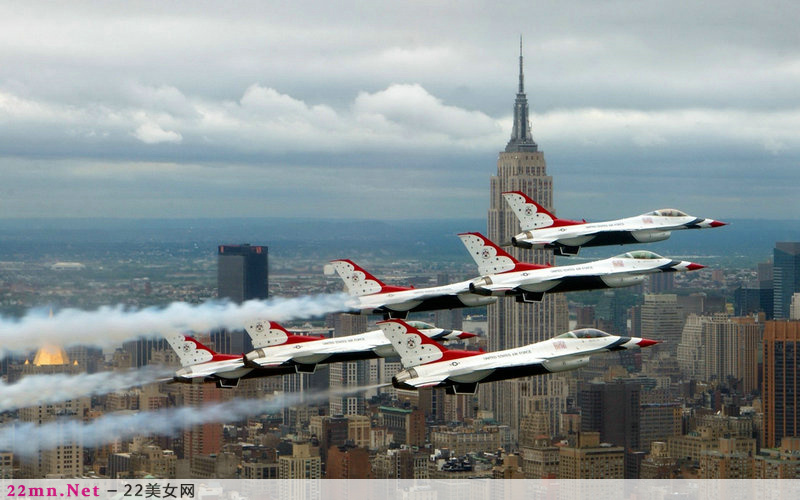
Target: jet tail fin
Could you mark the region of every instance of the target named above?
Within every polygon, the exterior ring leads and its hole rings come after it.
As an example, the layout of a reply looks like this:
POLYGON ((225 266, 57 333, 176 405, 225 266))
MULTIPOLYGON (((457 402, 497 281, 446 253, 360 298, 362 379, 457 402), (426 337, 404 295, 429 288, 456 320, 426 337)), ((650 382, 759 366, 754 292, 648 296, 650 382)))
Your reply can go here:
POLYGON ((508 271, 513 270, 518 263, 518 261, 499 246, 478 232, 472 232, 470 233, 463 233, 458 235, 464 245, 477 265, 481 275, 502 273, 508 271))
POLYGON ((448 349, 425 335, 417 329, 400 319, 393 319, 377 323, 399 355, 404 368, 410 368, 424 364, 480 354, 476 351, 465 351, 448 349))
POLYGON ((524 193, 520 191, 514 191, 501 193, 519 221, 523 231, 553 226, 558 219, 551 213, 524 193))
POLYGON ((431 362, 440 360, 448 349, 432 340, 404 321, 399 319, 393 319, 377 323, 378 325, 397 352, 401 359, 401 363, 404 368, 409 368, 431 362))
POLYGON ((168 343, 176 353, 182 366, 185 367, 214 360, 219 355, 192 337, 186 336, 181 333, 173 333, 165 336, 168 343))
POLYGON ((521 263, 498 245, 487 238, 478 232, 472 232, 459 234, 459 237, 478 266, 480 275, 496 274, 513 271, 530 270, 543 268, 548 266, 533 264, 521 263))
POLYGON ((391 286, 385 284, 365 270, 350 260, 346 259, 338 259, 330 262, 334 269, 344 282, 348 293, 352 296, 361 296, 406 290, 411 288, 391 286))
POLYGON ((245 330, 250 337, 255 348, 260 348, 300 342, 320 340, 321 337, 294 334, 289 332, 282 326, 275 322, 263 320, 259 320, 251 323, 245 326, 245 330))

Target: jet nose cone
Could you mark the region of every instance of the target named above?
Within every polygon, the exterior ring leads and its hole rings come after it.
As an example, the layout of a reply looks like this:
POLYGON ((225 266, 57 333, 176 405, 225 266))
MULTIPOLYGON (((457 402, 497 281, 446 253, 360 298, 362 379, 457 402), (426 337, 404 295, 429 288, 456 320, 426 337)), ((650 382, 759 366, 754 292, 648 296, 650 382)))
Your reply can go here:
POLYGON ((642 338, 637 344, 638 346, 643 347, 647 347, 660 343, 660 341, 642 338))
POLYGON ((460 339, 467 339, 477 337, 479 336, 476 334, 471 333, 467 332, 462 332, 457 335, 457 337, 460 339))
POLYGON ((720 221, 714 220, 710 222, 710 227, 718 227, 727 225, 727 223, 720 221))
POLYGON ((691 262, 686 266, 687 271, 692 271, 702 269, 706 267, 706 266, 699 264, 691 262))

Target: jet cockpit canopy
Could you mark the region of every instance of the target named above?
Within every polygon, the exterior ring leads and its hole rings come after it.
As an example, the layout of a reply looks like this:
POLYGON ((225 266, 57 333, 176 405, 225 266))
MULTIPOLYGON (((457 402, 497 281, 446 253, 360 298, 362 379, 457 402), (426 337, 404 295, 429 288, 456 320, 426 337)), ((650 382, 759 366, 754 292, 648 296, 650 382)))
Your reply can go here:
POLYGON ((415 320, 407 320, 406 323, 411 326, 419 330, 433 329, 435 328, 432 324, 421 321, 415 320))
POLYGON ((663 259, 665 258, 653 252, 645 250, 638 250, 634 251, 628 252, 619 255, 614 258, 640 259, 663 259))
POLYGON ((689 215, 679 210, 671 208, 667 208, 665 209, 661 209, 650 212, 644 215, 652 216, 671 217, 686 217, 689 215))
POLYGON ((554 338, 561 339, 579 339, 594 338, 607 337, 611 335, 598 329, 588 328, 583 329, 575 330, 558 335, 554 338))

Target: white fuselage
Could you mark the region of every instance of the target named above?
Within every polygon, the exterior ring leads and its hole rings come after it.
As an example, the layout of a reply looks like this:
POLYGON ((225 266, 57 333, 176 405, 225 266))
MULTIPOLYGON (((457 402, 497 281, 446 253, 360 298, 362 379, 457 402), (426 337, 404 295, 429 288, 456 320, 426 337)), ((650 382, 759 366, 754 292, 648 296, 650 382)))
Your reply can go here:
POLYGON ((648 274, 667 271, 684 271, 689 269, 691 262, 674 260, 666 258, 627 258, 620 256, 587 263, 563 266, 557 266, 540 269, 507 272, 483 276, 472 281, 473 289, 500 296, 528 292, 536 293, 599 289, 605 288, 631 286, 642 282, 648 274))
MULTIPOLYGON (((395 349, 380 329, 355 335, 322 339, 308 342, 281 345, 257 349, 245 355, 249 363, 263 367, 267 367, 285 364, 304 365, 311 365, 347 360, 397 356, 395 349)), ((426 336, 440 340, 448 340, 457 339, 461 331, 435 328, 420 330, 426 336)))
POLYGON ((353 297, 348 302, 349 307, 363 314, 382 314, 390 311, 405 312, 472 307, 476 307, 496 302, 495 298, 470 293, 469 287, 470 281, 463 281, 456 283, 433 287, 406 290, 353 297))
POLYGON ((514 246, 529 247, 570 247, 616 245, 655 242, 668 239, 674 230, 714 227, 717 222, 711 219, 704 219, 691 216, 661 216, 644 214, 632 217, 610 221, 582 223, 571 225, 555 226, 526 230, 516 235, 512 240, 514 246))
POLYGON ((597 338, 555 338, 517 348, 436 362, 405 369, 397 374, 394 379, 395 387, 417 388, 443 386, 457 384, 471 384, 551 372, 556 372, 576 369, 586 365, 591 354, 617 349, 627 349, 638 348, 642 339, 608 335, 597 338))

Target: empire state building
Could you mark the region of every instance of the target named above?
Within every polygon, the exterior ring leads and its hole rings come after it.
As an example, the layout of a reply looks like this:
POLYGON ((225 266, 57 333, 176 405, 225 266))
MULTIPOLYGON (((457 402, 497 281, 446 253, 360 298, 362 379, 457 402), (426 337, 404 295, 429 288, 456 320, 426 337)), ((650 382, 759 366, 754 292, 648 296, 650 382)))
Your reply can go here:
MULTIPOLYGON (((511 137, 504 151, 500 152, 497 164, 497 174, 491 177, 491 195, 488 216, 488 238, 499 243, 506 241, 520 230, 518 221, 502 196, 505 191, 523 191, 553 213, 553 198, 552 177, 547 174, 544 156, 532 138, 527 99, 524 88, 522 44, 520 40, 519 82, 514 109, 514 123, 511 137)), ((541 341, 568 330, 568 315, 566 299, 562 294, 545 294, 543 301, 534 303, 517 303, 514 298, 504 298, 488 307, 488 346, 490 351, 503 350, 541 341)), ((550 432, 555 432, 559 416, 566 408, 567 385, 564 378, 556 375, 544 375, 481 385, 481 406, 494 412, 495 418, 517 430, 521 417, 536 412, 547 413, 550 432)), ((508 251, 520 261, 541 264, 555 264, 555 259, 551 250, 530 250, 513 248, 508 251)))

